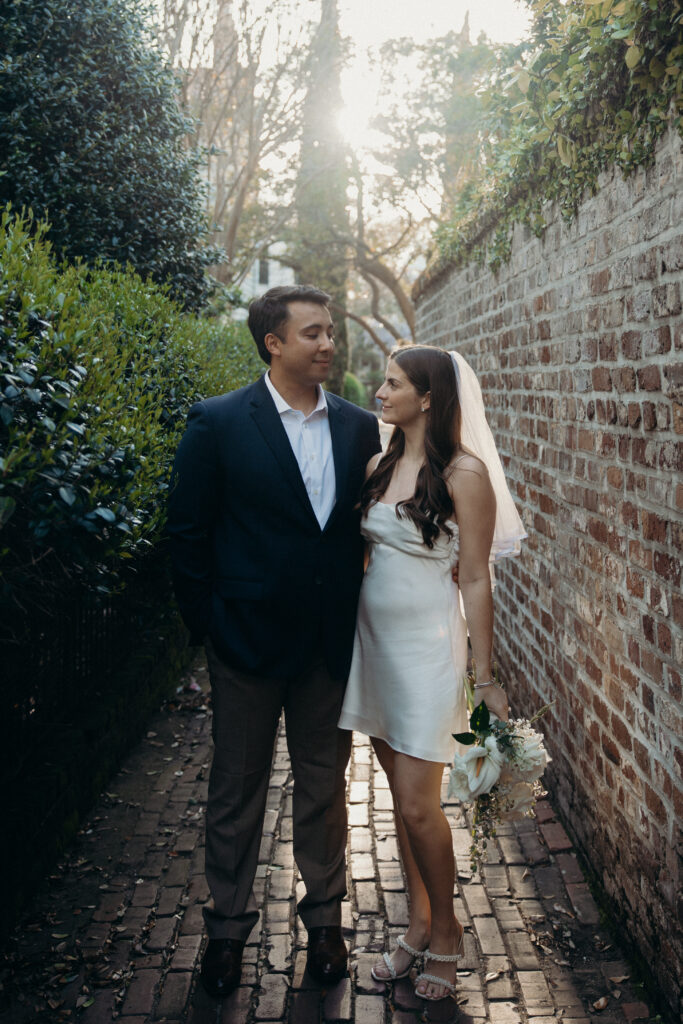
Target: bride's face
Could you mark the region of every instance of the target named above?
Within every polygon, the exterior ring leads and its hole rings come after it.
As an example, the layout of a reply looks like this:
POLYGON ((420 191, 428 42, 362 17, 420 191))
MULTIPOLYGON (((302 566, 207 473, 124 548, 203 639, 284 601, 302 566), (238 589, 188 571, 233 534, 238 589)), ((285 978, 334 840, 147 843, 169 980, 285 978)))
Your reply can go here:
POLYGON ((382 404, 382 418, 383 422, 404 428, 423 416, 429 407, 429 394, 421 395, 419 393, 395 360, 389 360, 384 381, 375 396, 382 404))

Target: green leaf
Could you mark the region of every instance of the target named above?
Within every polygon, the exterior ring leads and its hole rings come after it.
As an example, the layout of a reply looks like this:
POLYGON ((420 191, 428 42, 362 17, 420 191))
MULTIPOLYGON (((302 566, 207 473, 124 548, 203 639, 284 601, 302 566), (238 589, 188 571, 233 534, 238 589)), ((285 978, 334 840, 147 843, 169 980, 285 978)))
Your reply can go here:
POLYGON ((477 738, 473 733, 469 732, 467 733, 452 734, 454 739, 458 742, 464 745, 471 745, 475 743, 477 738))
POLYGON ((94 510, 94 514, 98 515, 107 522, 112 523, 116 521, 116 515, 111 509, 103 507, 99 507, 94 510))
POLYGON ((490 725, 490 714, 486 703, 482 701, 474 710, 470 718, 470 727, 475 732, 484 732, 488 730, 490 725))
POLYGON ((630 70, 634 69, 640 61, 642 56, 642 50, 635 44, 627 48, 625 59, 627 65, 630 70))
POLYGON ((68 485, 60 487, 58 491, 59 495, 68 506, 72 506, 76 499, 76 495, 72 487, 68 485))
POLYGON ((525 69, 521 69, 517 76, 517 84, 521 92, 526 95, 529 89, 531 82, 531 76, 525 69))

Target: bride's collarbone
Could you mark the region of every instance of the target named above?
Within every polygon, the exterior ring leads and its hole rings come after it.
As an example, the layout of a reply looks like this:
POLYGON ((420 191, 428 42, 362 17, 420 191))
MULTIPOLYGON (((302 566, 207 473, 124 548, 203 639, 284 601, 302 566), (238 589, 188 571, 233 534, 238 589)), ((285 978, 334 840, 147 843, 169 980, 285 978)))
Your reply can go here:
POLYGON ((421 464, 410 464, 403 466, 399 463, 396 467, 386 490, 379 499, 385 504, 395 504, 409 500, 414 496, 416 488, 419 471, 421 464))

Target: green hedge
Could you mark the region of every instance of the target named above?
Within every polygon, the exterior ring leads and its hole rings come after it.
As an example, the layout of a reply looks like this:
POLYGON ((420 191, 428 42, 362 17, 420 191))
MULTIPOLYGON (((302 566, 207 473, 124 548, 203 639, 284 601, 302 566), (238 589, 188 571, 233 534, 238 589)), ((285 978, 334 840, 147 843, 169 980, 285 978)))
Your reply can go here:
POLYGON ((119 585, 128 565, 134 568, 161 536, 171 462, 190 405, 199 398, 235 388, 253 380, 262 369, 255 348, 242 326, 183 313, 164 290, 131 271, 56 265, 45 237, 46 226, 5 210, 0 227, 0 598, 5 609, 43 606, 68 583, 104 592, 119 585))
POLYGON ((202 243, 207 229, 200 154, 186 145, 193 126, 178 107, 179 81, 160 50, 151 27, 157 14, 134 0, 24 0, 0 4, 2 55, 0 62, 0 206, 31 207, 37 216, 51 218, 49 237, 60 257, 134 266, 141 274, 171 284, 175 296, 188 308, 202 308, 213 286, 204 269, 222 259, 221 252, 202 243))
POLYGON ((4 935, 49 868, 71 843, 82 819, 130 747, 138 741, 150 714, 177 683, 187 656, 186 634, 173 607, 168 565, 161 542, 172 459, 191 403, 202 397, 238 387, 254 379, 262 369, 256 350, 242 326, 183 313, 163 289, 130 271, 56 264, 43 225, 6 210, 0 222, 0 757, 0 780, 5 794, 8 839, 0 853, 4 913, 0 934, 4 935))

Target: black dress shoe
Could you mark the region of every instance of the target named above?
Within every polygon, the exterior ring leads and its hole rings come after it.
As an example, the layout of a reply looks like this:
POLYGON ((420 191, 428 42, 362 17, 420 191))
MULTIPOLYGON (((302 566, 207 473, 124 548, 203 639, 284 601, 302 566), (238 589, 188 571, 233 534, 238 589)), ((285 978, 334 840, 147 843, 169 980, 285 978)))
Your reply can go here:
POLYGON ((340 981, 347 973, 348 952, 342 936, 341 926, 323 926, 308 929, 307 969, 316 982, 322 985, 333 985, 340 981))
POLYGON ((229 995, 239 985, 244 942, 240 940, 228 938, 224 939, 209 939, 202 961, 201 972, 201 981, 207 993, 214 999, 222 999, 229 995))

